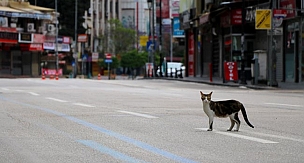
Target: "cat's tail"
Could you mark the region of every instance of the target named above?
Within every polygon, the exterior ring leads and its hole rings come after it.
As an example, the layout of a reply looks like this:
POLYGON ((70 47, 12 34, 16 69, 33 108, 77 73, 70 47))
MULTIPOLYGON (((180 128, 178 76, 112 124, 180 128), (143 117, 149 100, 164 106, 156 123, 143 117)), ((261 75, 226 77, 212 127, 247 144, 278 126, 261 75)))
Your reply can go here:
POLYGON ((249 122, 246 111, 244 106, 242 104, 241 109, 241 111, 245 121, 250 127, 254 128, 254 126, 249 122))

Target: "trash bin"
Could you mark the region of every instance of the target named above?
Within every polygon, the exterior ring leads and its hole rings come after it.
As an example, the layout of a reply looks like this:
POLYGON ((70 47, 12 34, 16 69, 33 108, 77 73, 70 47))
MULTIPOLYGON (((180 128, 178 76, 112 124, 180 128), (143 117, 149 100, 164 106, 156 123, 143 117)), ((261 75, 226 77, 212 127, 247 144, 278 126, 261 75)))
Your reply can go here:
POLYGON ((258 82, 265 81, 266 81, 267 73, 267 51, 263 50, 255 50, 254 53, 254 63, 257 63, 254 66, 254 70, 256 70, 253 75, 254 76, 255 84, 258 84, 258 82))

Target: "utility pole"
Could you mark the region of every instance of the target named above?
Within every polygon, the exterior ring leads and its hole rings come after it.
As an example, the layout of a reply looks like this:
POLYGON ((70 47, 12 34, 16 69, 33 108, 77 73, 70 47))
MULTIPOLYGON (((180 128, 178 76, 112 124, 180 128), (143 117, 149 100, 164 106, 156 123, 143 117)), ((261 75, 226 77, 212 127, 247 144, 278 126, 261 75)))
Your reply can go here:
POLYGON ((162 60, 163 62, 162 53, 162 0, 160 0, 159 7, 159 16, 160 14, 159 18, 160 16, 159 21, 159 47, 160 63, 160 67, 159 65, 160 69, 160 77, 163 77, 162 70, 162 60))
POLYGON ((246 85, 247 83, 246 84, 245 69, 245 62, 244 58, 245 60, 244 48, 245 38, 244 34, 245 30, 244 32, 245 26, 244 28, 245 24, 245 18, 246 14, 245 5, 245 0, 242 0, 242 16, 241 33, 242 31, 241 36, 241 78, 240 76, 241 81, 240 84, 246 85))
POLYGON ((55 0, 55 8, 56 22, 54 23, 56 23, 55 27, 56 25, 55 32, 55 48, 56 64, 56 72, 57 74, 59 69, 59 65, 58 50, 58 25, 59 21, 58 20, 58 5, 57 0, 55 0))
POLYGON ((74 19, 75 23, 74 36, 75 49, 74 51, 75 67, 75 71, 74 73, 75 77, 77 76, 78 70, 78 49, 77 34, 77 27, 78 23, 77 22, 78 18, 77 14, 78 16, 78 0, 75 0, 75 21, 74 19))
POLYGON ((276 80, 276 48, 275 46, 273 33, 274 31, 273 14, 273 12, 276 7, 276 0, 272 0, 271 17, 271 30, 270 35, 271 47, 269 49, 269 66, 269 81, 268 85, 271 86, 277 87, 278 85, 277 81, 276 80))

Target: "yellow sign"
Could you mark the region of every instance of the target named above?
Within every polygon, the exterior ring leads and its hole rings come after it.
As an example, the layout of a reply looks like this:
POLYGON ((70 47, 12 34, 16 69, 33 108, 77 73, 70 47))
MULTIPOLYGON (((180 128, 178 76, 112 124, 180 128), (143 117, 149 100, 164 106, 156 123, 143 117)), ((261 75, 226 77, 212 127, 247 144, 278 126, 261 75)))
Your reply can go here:
POLYGON ((140 40, 139 44, 142 46, 146 46, 147 43, 149 39, 149 36, 140 36, 140 40))
POLYGON ((255 27, 255 29, 271 29, 271 27, 272 11, 269 9, 259 9, 261 10, 256 10, 255 27))

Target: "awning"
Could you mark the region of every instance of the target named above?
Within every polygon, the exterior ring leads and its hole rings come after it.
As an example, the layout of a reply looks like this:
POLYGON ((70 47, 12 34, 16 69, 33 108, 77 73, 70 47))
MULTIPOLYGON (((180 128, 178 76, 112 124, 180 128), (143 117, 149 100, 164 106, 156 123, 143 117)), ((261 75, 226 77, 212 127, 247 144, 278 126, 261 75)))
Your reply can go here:
POLYGON ((5 12, 22 12, 24 11, 14 9, 9 7, 0 6, 0 12, 4 11, 5 12))
POLYGON ((30 3, 28 2, 23 2, 19 3, 21 2, 10 1, 9 4, 10 7, 15 9, 27 12, 40 14, 42 13, 41 11, 47 12, 51 12, 55 10, 47 8, 36 6, 30 5, 30 3))

